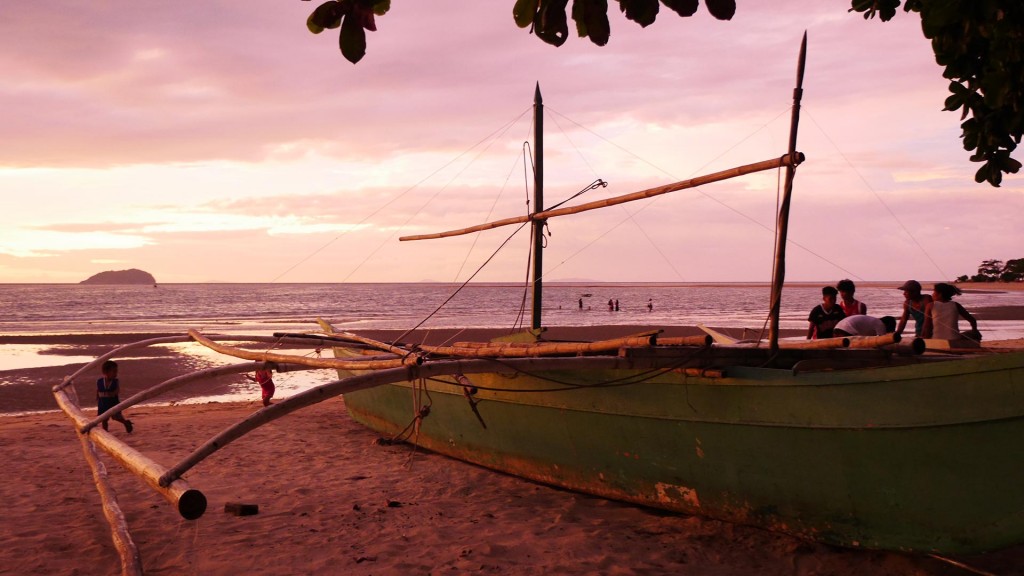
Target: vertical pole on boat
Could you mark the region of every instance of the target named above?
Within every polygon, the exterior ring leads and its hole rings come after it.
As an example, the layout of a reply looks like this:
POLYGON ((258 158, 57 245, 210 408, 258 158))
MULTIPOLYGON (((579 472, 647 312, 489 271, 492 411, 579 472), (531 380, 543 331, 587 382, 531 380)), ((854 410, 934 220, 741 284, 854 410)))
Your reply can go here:
MULTIPOLYGON (((540 212, 544 210, 543 197, 543 103, 538 81, 535 91, 534 114, 534 213, 540 212)), ((543 230, 546 220, 533 220, 533 257, 532 284, 532 327, 533 331, 539 331, 541 327, 542 289, 542 278, 543 230)))
POLYGON ((797 158, 796 144, 806 53, 807 35, 805 31, 801 45, 798 61, 796 84, 793 94, 793 103, 788 148, 788 160, 783 195, 778 213, 776 250, 771 299, 769 340, 771 349, 778 350, 779 320, 781 305, 781 294, 785 276, 785 252, 786 248, 791 194, 796 167, 799 162, 797 158))

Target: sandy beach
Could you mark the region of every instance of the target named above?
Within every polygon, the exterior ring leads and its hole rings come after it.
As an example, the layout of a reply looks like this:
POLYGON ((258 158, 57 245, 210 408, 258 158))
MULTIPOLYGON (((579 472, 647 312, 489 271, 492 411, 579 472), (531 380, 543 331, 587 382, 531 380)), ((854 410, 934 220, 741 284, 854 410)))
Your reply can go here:
MULTIPOLYGON (((572 493, 511 477, 403 445, 379 444, 377 435, 350 420, 339 397, 266 425, 225 448, 185 475, 188 481, 206 494, 210 507, 199 521, 183 521, 166 501, 104 454, 103 458, 147 574, 630 574, 795 574, 958 575, 972 572, 928 556, 836 548, 754 528, 652 510, 572 493), (258 504, 259 514, 238 517, 223 511, 226 503, 258 504)), ((0 566, 10 574, 115 574, 120 566, 91 476, 69 418, 57 412, 0 417, 0 436, 6 468, 0 494, 5 504, 0 566)), ((112 423, 111 432, 168 467, 214 434, 260 408, 256 391, 245 403, 137 407, 129 411, 137 429, 129 437, 119 423, 112 423)), ((74 365, 0 371, 0 399, 5 410, 54 409, 49 387, 74 369, 74 365)), ((136 382, 158 382, 195 368, 192 358, 169 351, 156 359, 122 361, 125 392, 134 394, 136 382)), ((47 338, 65 355, 99 354, 140 334, 89 336, 0 336, 0 344, 47 338)), ((1024 545, 981 556, 955 559, 983 572, 1003 575, 1024 574, 1024 545)), ((550 337, 576 337, 572 328, 563 335, 553 332, 550 337)), ((627 332, 641 332, 644 327, 616 327, 627 332)), ((437 331, 431 338, 450 337, 437 331)))

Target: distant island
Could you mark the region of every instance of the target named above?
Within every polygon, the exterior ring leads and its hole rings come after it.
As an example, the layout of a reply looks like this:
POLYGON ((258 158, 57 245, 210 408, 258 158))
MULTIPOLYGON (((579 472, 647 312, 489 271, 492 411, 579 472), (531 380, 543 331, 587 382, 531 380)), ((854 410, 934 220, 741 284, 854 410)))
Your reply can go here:
POLYGON ((156 280, 150 273, 136 269, 127 269, 129 270, 111 271, 105 271, 94 275, 87 279, 80 282, 80 284, 103 285, 134 284, 156 284, 156 280))

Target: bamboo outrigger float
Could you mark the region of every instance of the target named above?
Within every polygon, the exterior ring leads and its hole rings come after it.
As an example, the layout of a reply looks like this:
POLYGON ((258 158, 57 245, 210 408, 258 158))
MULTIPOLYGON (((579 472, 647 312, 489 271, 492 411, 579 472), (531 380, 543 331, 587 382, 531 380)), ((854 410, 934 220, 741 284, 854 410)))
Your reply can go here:
POLYGON ((542 103, 539 86, 535 93, 535 211, 529 215, 441 233, 412 236, 402 240, 441 238, 523 222, 535 225, 532 330, 516 338, 529 341, 459 342, 449 346, 405 346, 338 331, 322 321, 323 335, 211 336, 194 330, 183 336, 129 345, 192 341, 248 362, 170 380, 119 404, 112 412, 90 421, 69 395, 73 377, 128 348, 111 351, 54 388, 56 399, 81 432, 176 505, 185 518, 201 515, 206 500, 183 477, 204 458, 265 423, 340 394, 354 420, 396 439, 415 424, 414 444, 445 455, 551 485, 633 503, 752 525, 841 546, 956 554, 984 551, 1024 542, 1024 446, 1024 352, 998 354, 979 348, 960 354, 924 353, 922 341, 901 342, 897 336, 837 338, 810 342, 779 340, 778 331, 789 203, 796 169, 805 157, 795 148, 806 46, 805 36, 799 60, 788 151, 777 158, 653 189, 568 208, 543 210, 542 103), (771 304, 769 341, 736 342, 712 330, 698 338, 659 338, 657 331, 598 343, 543 341, 539 228, 546 220, 772 168, 786 170, 785 194, 780 210, 771 304), (338 378, 264 408, 221 432, 170 467, 152 463, 95 425, 118 411, 189 380, 248 370, 269 363, 278 370, 337 369, 338 378), (313 358, 224 344, 228 341, 306 344, 334 348, 335 358, 313 358), (430 413, 419 410, 409 400, 417 390, 429 391, 430 413))

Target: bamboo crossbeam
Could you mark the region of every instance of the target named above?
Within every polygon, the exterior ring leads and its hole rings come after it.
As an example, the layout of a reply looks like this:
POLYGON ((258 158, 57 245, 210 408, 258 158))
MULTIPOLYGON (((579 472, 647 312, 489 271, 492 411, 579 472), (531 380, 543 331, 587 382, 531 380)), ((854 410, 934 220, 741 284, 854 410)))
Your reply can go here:
MULTIPOLYGON (((178 335, 153 338, 131 343, 117 347, 98 357, 64 378, 61 383, 53 387, 54 392, 65 388, 81 375, 96 370, 104 361, 124 354, 129 351, 159 344, 180 343, 192 342, 192 337, 188 335, 178 335)), ((306 340, 286 338, 281 338, 253 335, 210 335, 220 340, 231 341, 258 342, 269 343, 295 343, 308 344, 306 340)))
POLYGON ((777 343, 780 349, 820 349, 843 348, 849 347, 851 342, 850 338, 842 337, 840 338, 832 338, 812 340, 801 340, 799 341, 781 340, 777 343))
POLYGON ((187 332, 191 338, 204 346, 220 353, 239 358, 264 362, 282 362, 299 364, 319 368, 356 370, 376 370, 393 368, 421 363, 422 359, 405 351, 407 355, 401 358, 381 359, 374 357, 362 359, 314 358, 279 353, 268 351, 256 351, 220 344, 205 336, 195 329, 191 329, 187 332))
POLYGON ((704 335, 658 338, 657 345, 662 346, 710 346, 714 340, 711 335, 706 334, 704 335))
MULTIPOLYGON (((335 338, 350 341, 356 343, 362 343, 381 350, 402 356, 408 355, 411 351, 409 349, 397 346, 349 332, 333 332, 329 335, 335 338)), ((325 329, 333 330, 333 327, 327 322, 322 320, 318 320, 325 329)))
POLYGON ((144 340, 128 344, 115 348, 86 364, 70 375, 66 376, 61 383, 53 387, 53 391, 56 392, 65 388, 71 384, 73 380, 82 374, 93 371, 105 361, 111 358, 122 354, 130 350, 150 346, 155 344, 188 342, 191 339, 187 336, 169 336, 144 340))
POLYGON ((582 354, 613 351, 623 347, 643 347, 655 345, 656 335, 649 336, 626 337, 593 342, 556 342, 522 343, 516 345, 500 342, 489 345, 467 347, 449 346, 421 346, 422 351, 432 354, 473 358, 496 357, 504 358, 582 354))
MULTIPOLYGON (((167 469, 118 439, 108 432, 101 429, 93 429, 87 434, 94 444, 105 451, 127 469, 146 482, 172 504, 183 518, 191 520, 199 518, 205 511, 207 504, 205 496, 199 491, 191 488, 187 482, 179 478, 165 485, 160 485, 160 478, 166 473, 167 469)), ((69 398, 66 390, 54 390, 55 398, 59 406, 78 428, 83 427, 89 420, 77 405, 69 398)))
POLYGON ((895 353, 899 355, 908 356, 920 355, 924 353, 926 346, 924 339, 920 338, 914 338, 908 344, 905 340, 899 343, 891 344, 886 346, 882 346, 881 348, 895 353))
POLYGON ((465 228, 438 233, 404 236, 399 238, 400 241, 410 241, 441 238, 457 236, 504 226, 542 220, 616 205, 695 187, 744 175, 801 163, 804 159, 803 153, 795 153, 793 162, 789 153, 781 157, 741 166, 641 191, 569 207, 543 211, 528 215, 508 218, 465 228))
MULTIPOLYGON (((87 422, 79 431, 87 432, 96 426, 131 407, 158 396, 166 392, 194 381, 214 378, 225 375, 250 372, 264 367, 264 362, 248 362, 246 363, 210 368, 175 377, 153 386, 126 399, 109 410, 87 422)), ((315 367, 293 364, 284 364, 276 366, 278 373, 316 369, 315 367)))
POLYGON ((888 334, 877 336, 858 336, 850 337, 850 348, 877 348, 900 343, 902 336, 894 333, 886 333, 888 334))
POLYGON ((137 547, 132 539, 123 513, 118 503, 116 493, 110 485, 105 465, 99 460, 96 449, 88 436, 83 434, 79 436, 85 458, 91 469, 94 481, 101 499, 103 513, 111 527, 111 534, 114 546, 121 558, 122 576, 139 576, 143 575, 141 556, 137 547))
POLYGON ((416 379, 459 374, 475 374, 492 372, 498 367, 515 370, 563 370, 582 369, 605 370, 637 367, 635 361, 611 356, 593 357, 547 358, 521 358, 504 360, 498 365, 492 360, 483 359, 449 360, 429 362, 419 366, 412 365, 365 373, 326 383, 299 393, 262 409, 219 433, 165 472, 159 479, 160 485, 173 485, 185 473, 204 459, 255 428, 301 409, 340 395, 388 384, 416 379))

